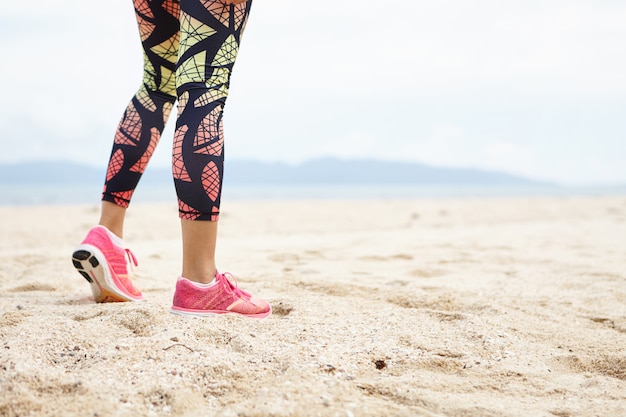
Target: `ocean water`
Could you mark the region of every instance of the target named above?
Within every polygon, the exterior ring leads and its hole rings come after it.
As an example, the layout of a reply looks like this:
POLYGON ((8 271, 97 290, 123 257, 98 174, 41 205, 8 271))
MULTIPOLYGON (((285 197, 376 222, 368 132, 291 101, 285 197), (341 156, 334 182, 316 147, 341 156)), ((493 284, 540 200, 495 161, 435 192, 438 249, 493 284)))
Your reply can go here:
MULTIPOLYGON (((265 185, 262 186, 226 184, 223 191, 222 201, 233 200, 267 200, 350 199, 381 199, 485 198, 551 196, 587 196, 626 195, 626 187, 571 187, 549 186, 495 186, 417 185, 413 186, 401 185, 265 185)), ((48 205, 71 204, 98 204, 102 185, 84 184, 79 185, 61 184, 0 184, 0 206, 48 205)), ((133 198, 133 202, 146 203, 177 202, 173 184, 167 185, 140 184, 133 198)))

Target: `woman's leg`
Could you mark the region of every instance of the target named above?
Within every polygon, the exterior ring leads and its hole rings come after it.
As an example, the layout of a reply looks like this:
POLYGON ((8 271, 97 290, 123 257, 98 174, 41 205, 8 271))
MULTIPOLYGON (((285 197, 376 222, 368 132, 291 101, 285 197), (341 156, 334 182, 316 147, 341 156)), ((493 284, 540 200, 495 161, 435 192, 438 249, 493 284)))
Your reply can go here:
POLYGON ((173 171, 179 203, 183 241, 183 272, 177 282, 171 312, 201 316, 232 313, 254 318, 265 318, 271 314, 271 307, 266 301, 259 299, 240 289, 229 274, 218 273, 215 266, 215 252, 224 160, 223 145, 222 112, 228 92, 231 71, 235 62, 242 33, 250 10, 251 0, 237 4, 227 4, 220 0, 181 0, 181 37, 177 75, 177 91, 179 99, 179 112, 173 150, 173 171))
POLYGON ((228 93, 230 77, 237 55, 240 41, 250 9, 251 1, 234 5, 226 4, 218 0, 182 0, 180 26, 181 36, 177 74, 177 90, 179 101, 177 125, 173 147, 173 172, 179 203, 183 242, 183 276, 193 281, 206 283, 212 281, 216 274, 215 251, 222 185, 224 156, 223 147, 224 141, 222 120, 224 107, 228 93))
POLYGON ((217 271, 215 257, 218 223, 217 221, 197 221, 181 219, 181 224, 183 240, 183 257, 182 272, 181 276, 193 281, 203 283, 209 283, 213 281, 217 271))
POLYGON ((133 0, 144 54, 144 72, 142 85, 130 101, 119 123, 115 136, 102 197, 102 211, 100 223, 122 238, 124 216, 135 189, 158 143, 175 101, 175 67, 177 58, 179 41, 179 18, 180 8, 178 0, 133 0))
POLYGON ((102 201, 101 206, 101 212, 100 219, 98 224, 105 227, 117 236, 123 239, 123 229, 125 216, 127 208, 107 201, 102 201))
POLYGON ((99 225, 91 229, 72 255, 73 266, 90 284, 95 302, 134 301, 142 300, 142 294, 131 282, 132 267, 138 263, 131 251, 126 248, 122 240, 125 213, 135 188, 151 157, 158 142, 175 100, 175 65, 177 57, 179 34, 179 0, 135 0, 134 4, 144 53, 144 75, 142 85, 129 103, 116 131, 111 157, 108 166, 102 200, 102 209, 99 225))

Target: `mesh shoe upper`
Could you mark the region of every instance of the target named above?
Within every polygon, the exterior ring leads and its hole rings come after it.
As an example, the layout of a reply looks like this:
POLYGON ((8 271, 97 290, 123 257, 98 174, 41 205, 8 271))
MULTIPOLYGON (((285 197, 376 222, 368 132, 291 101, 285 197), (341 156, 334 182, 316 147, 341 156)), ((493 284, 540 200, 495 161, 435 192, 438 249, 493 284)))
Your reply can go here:
POLYGON ((217 272, 216 277, 216 284, 204 289, 196 285, 188 279, 181 277, 177 280, 172 310, 178 312, 198 315, 221 314, 233 313, 256 318, 268 317, 271 313, 271 306, 264 300, 256 298, 240 288, 228 278, 231 274, 221 274, 217 272))
MULTIPOLYGON (((141 293, 133 284, 130 279, 130 272, 132 267, 137 265, 137 260, 133 253, 128 249, 120 246, 115 243, 110 236, 109 231, 103 226, 96 226, 90 230, 80 246, 84 248, 93 247, 99 250, 104 257, 105 263, 104 268, 108 268, 110 278, 114 287, 120 291, 128 295, 133 299, 139 299, 142 297, 141 293)), ((99 282, 100 285, 107 287, 106 283, 99 282)))

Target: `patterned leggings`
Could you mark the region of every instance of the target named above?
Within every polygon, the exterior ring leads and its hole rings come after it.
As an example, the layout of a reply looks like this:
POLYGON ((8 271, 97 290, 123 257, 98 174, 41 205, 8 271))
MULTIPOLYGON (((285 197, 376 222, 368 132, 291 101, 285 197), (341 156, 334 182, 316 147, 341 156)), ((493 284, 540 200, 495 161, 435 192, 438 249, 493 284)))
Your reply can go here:
POLYGON ((158 143, 175 101, 178 99, 178 115, 173 143, 172 168, 181 219, 218 221, 224 162, 222 116, 228 92, 231 72, 237 56, 239 44, 249 13, 252 0, 233 5, 225 4, 218 0, 133 0, 144 53, 144 72, 142 85, 130 101, 118 126, 107 171, 102 200, 114 203, 122 207, 128 207, 134 191, 158 143))

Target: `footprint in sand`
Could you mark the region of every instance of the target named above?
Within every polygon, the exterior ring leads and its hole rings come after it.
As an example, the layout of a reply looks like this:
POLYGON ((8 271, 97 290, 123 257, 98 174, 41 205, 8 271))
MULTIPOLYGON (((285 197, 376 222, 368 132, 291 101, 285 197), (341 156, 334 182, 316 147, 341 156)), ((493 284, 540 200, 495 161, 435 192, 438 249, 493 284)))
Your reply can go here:
POLYGON ((626 333, 626 324, 622 322, 614 320, 609 318, 603 317, 586 317, 590 320, 621 333, 626 333))
POLYGON ((10 292, 22 292, 43 291, 56 291, 56 288, 52 286, 47 284, 37 283, 29 283, 31 284, 27 284, 13 288, 8 290, 10 292))
POLYGON ((443 276, 447 274, 447 271, 443 269, 425 268, 415 269, 409 272, 409 275, 419 278, 431 278, 443 276))
POLYGON ((155 328, 159 326, 163 319, 162 314, 157 314, 145 308, 114 312, 111 318, 113 322, 131 331, 138 336, 150 336, 153 332, 155 328))
POLYGON ((15 326, 19 324, 26 318, 30 315, 18 312, 6 312, 0 316, 0 328, 10 326, 15 326))
POLYGON ((448 312, 455 312, 463 308, 453 297, 444 295, 436 296, 428 296, 413 294, 401 293, 403 294, 395 294, 387 298, 387 301, 391 303, 405 308, 424 309, 448 312))
POLYGON ((565 366, 575 372, 584 373, 591 373, 619 379, 626 382, 626 356, 608 355, 579 356, 573 355, 556 357, 555 360, 559 365, 565 366))
POLYGON ((278 316, 283 317, 289 315, 294 309, 294 307, 290 304, 282 301, 277 303, 272 303, 272 314, 278 316))
POLYGON ((93 319, 97 317, 101 317, 109 314, 104 311, 95 311, 95 312, 90 310, 89 312, 82 314, 81 313, 73 315, 72 319, 79 322, 93 319))
POLYGON ((420 296, 403 293, 401 294, 395 294, 387 298, 387 301, 400 307, 420 310, 443 322, 448 322, 467 319, 469 317, 462 312, 465 311, 472 307, 460 304, 452 297, 444 295, 438 297, 420 296))

